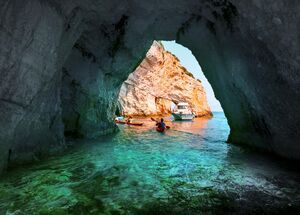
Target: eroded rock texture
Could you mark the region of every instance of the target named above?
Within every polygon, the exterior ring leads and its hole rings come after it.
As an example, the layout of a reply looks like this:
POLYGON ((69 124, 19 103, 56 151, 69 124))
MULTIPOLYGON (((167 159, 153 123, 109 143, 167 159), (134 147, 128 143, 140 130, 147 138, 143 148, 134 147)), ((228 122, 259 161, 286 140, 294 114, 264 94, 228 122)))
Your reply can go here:
POLYGON ((125 115, 136 116, 162 115, 171 113, 171 108, 172 102, 176 104, 180 102, 188 102, 191 106, 197 117, 210 116, 212 115, 211 111, 208 105, 205 91, 200 81, 195 79, 192 74, 181 65, 179 59, 171 53, 166 51, 160 42, 154 41, 145 58, 135 71, 129 75, 127 79, 122 85, 119 96, 120 111, 125 115))
POLYGON ((267 0, 186 0, 162 1, 72 0, 61 1, 55 0, 29 0, 25 1, 11 0, 0 0, 0 141, 0 167, 4 170, 8 162, 33 158, 43 152, 64 144, 63 119, 66 124, 67 131, 93 137, 113 130, 112 116, 115 110, 118 92, 122 83, 141 61, 153 40, 169 40, 173 39, 192 50, 202 67, 225 111, 231 130, 229 141, 269 150, 284 157, 300 159, 299 139, 300 135, 299 91, 300 81, 300 52, 299 37, 300 1, 267 0))

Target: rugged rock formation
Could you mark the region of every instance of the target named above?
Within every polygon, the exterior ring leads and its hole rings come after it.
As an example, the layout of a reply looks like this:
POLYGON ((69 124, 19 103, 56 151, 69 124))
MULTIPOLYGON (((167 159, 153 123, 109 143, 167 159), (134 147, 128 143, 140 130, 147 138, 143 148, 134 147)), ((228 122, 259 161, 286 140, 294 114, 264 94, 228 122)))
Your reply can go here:
POLYGON ((191 50, 200 63, 217 96, 226 114, 231 130, 229 141, 265 149, 285 157, 300 159, 300 114, 299 110, 300 102, 300 47, 299 43, 300 33, 300 1, 275 0, 271 1, 261 0, 174 0, 171 5, 169 0, 154 1, 80 0, 28 0, 24 1, 12 0, 0 0, 0 169, 5 169, 8 162, 35 158, 42 152, 64 144, 63 126, 63 118, 69 131, 92 137, 114 130, 113 117, 121 84, 140 62, 154 39, 161 40, 175 40, 191 50))
POLYGON ((172 102, 177 103, 181 101, 184 101, 189 103, 198 117, 207 116, 211 116, 212 114, 208 105, 205 91, 200 81, 195 79, 192 74, 187 71, 180 63, 179 59, 171 53, 166 51, 161 43, 154 41, 151 47, 147 53, 146 57, 133 73, 130 74, 128 78, 123 84, 120 91, 119 98, 120 110, 126 115, 137 116, 158 115, 169 114, 171 111, 171 106, 172 102))

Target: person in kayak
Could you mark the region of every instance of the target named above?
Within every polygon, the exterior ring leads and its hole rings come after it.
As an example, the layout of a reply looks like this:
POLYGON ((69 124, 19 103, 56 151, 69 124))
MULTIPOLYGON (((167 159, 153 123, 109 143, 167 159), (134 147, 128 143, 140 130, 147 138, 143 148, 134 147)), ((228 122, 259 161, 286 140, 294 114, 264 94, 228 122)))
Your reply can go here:
POLYGON ((166 129, 166 124, 165 126, 164 120, 165 119, 161 118, 161 121, 156 123, 156 126, 160 129, 164 129, 162 130, 166 129))
POLYGON ((129 116, 126 121, 126 123, 132 123, 132 118, 133 117, 129 116))

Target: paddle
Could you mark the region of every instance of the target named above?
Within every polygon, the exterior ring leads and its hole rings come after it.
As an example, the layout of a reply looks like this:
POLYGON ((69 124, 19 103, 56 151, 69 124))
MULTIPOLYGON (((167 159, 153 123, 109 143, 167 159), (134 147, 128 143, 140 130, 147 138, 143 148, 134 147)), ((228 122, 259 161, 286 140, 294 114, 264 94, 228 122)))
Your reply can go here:
MULTIPOLYGON (((156 122, 157 124, 158 122, 158 121, 151 117, 151 120, 156 122)), ((166 126, 166 129, 170 129, 170 126, 166 126)))
POLYGON ((151 117, 151 120, 157 122, 154 118, 151 117))

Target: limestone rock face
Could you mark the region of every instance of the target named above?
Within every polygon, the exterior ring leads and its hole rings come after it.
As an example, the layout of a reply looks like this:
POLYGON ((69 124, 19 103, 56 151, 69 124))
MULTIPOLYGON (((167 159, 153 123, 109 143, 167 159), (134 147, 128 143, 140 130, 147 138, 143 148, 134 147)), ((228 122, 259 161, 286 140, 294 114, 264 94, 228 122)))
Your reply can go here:
POLYGON ((120 110, 126 115, 137 116, 162 115, 171 113, 171 106, 172 102, 176 103, 183 102, 188 102, 191 106, 198 117, 207 116, 211 116, 212 114, 208 105, 205 91, 200 81, 195 79, 180 63, 179 59, 171 53, 166 51, 161 43, 154 41, 145 58, 133 73, 130 74, 128 78, 123 84, 120 91, 119 98, 120 110))
POLYGON ((64 125, 68 133, 78 133, 85 137, 95 137, 115 130, 113 118, 117 105, 118 94, 121 86, 128 76, 140 63, 154 40, 174 40, 190 49, 200 64, 225 112, 231 130, 229 140, 231 142, 267 150, 284 157, 300 159, 300 109, 300 43, 300 2, 295 0, 242 0, 181 0, 142 1, 130 0, 126 1, 112 0, 25 0, 0 0, 0 165, 0 171, 5 169, 8 163, 20 160, 34 159, 43 153, 64 145, 64 125))

